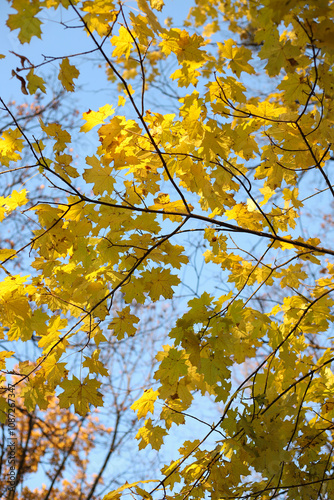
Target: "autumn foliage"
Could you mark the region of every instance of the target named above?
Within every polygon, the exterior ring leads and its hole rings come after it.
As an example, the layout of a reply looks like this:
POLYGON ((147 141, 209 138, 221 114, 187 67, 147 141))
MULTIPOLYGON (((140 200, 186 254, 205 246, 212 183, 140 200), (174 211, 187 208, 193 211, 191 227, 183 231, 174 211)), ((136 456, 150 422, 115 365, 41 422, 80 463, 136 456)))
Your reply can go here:
POLYGON ((110 369, 103 354, 112 337, 115 352, 126 338, 130 347, 141 327, 142 311, 156 303, 178 299, 179 314, 155 356, 157 363, 151 383, 130 406, 142 423, 132 447, 162 449, 178 426, 191 438, 175 446, 173 460, 162 467, 160 476, 136 480, 104 495, 104 500, 112 500, 130 492, 133 498, 292 499, 334 499, 333 462, 334 373, 333 332, 334 251, 332 243, 334 108, 334 4, 332 0, 221 0, 196 0, 183 20, 181 12, 166 20, 163 12, 173 4, 170 0, 137 0, 133 2, 57 0, 10 0, 12 9, 6 23, 22 45, 12 76, 23 99, 49 92, 43 69, 54 66, 63 93, 80 96, 81 56, 91 67, 97 92, 104 83, 111 90, 102 106, 80 110, 80 129, 72 129, 60 120, 51 121, 36 113, 33 133, 23 124, 13 107, 0 98, 1 113, 6 119, 0 142, 1 178, 6 179, 22 168, 30 174, 0 198, 0 220, 11 238, 1 240, 0 310, 1 314, 1 417, 4 424, 8 413, 7 384, 13 374, 23 411, 30 413, 52 407, 52 411, 70 409, 84 419, 94 407, 103 407, 109 392, 101 389, 110 369), (60 29, 73 29, 73 37, 83 37, 90 49, 82 54, 69 50, 32 61, 24 55, 26 44, 39 37, 43 48, 43 23, 49 11, 61 13, 60 29), (20 215, 28 222, 24 242, 17 243, 14 221, 20 215), (209 399, 216 409, 210 420, 200 414, 209 399), (22 349, 17 368, 13 369, 17 349, 22 349), (42 184, 47 187, 40 196, 35 189, 42 184))

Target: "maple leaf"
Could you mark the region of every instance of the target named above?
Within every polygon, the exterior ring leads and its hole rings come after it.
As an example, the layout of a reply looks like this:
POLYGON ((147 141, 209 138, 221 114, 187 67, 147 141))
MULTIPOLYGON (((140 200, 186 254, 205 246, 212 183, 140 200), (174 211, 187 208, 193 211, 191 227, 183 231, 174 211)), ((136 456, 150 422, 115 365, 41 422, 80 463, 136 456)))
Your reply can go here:
POLYGON ((93 353, 91 357, 89 357, 85 356, 85 360, 83 363, 83 367, 85 367, 89 368, 90 373, 94 373, 106 376, 108 376, 109 372, 108 371, 103 364, 99 359, 100 350, 96 349, 93 353))
POLYGON ((32 68, 26 76, 28 83, 27 87, 30 94, 35 94, 38 89, 42 91, 44 93, 46 93, 45 83, 43 79, 35 74, 32 68))
POLYGON ((70 92, 74 92, 75 88, 75 83, 74 85, 73 80, 78 78, 79 74, 80 74, 78 69, 73 65, 70 64, 68 58, 64 58, 60 65, 60 70, 58 76, 58 78, 62 84, 64 88, 65 89, 70 92))
POLYGON ((76 412, 83 416, 89 411, 91 405, 98 407, 99 406, 103 406, 102 394, 97 389, 101 386, 101 382, 91 379, 87 376, 82 383, 81 381, 74 376, 71 380, 66 380, 59 385, 65 391, 59 394, 58 399, 61 408, 69 408, 71 404, 73 404, 76 412))
POLYGON ((22 158, 17 151, 21 151, 23 146, 22 135, 21 131, 18 128, 14 130, 10 128, 3 132, 0 143, 0 160, 2 164, 8 166, 10 161, 17 161, 22 158))
POLYGON ((48 135, 55 138, 56 141, 53 147, 54 151, 61 152, 67 147, 67 143, 71 141, 71 135, 67 131, 63 129, 61 125, 57 123, 51 123, 47 125, 43 123, 42 119, 39 119, 40 125, 43 131, 48 135))
POLYGON ((131 303, 134 301, 137 303, 144 303, 146 298, 145 294, 149 285, 148 284, 145 279, 141 278, 136 278, 131 280, 131 286, 125 286, 124 291, 124 299, 126 303, 131 303))
POLYGON ((176 399, 172 399, 168 404, 168 406, 164 405, 160 415, 161 420, 163 420, 165 425, 167 429, 171 428, 172 424, 180 425, 185 423, 185 418, 182 412, 184 405, 180 400, 176 399))
MULTIPOLYGON (((151 208, 158 210, 163 210, 167 212, 173 212, 186 213, 187 210, 183 201, 181 200, 171 202, 168 194, 163 193, 159 193, 158 197, 154 199, 155 203, 151 208)), ((167 214, 163 218, 168 218, 173 221, 178 221, 182 220, 180 216, 167 214)), ((193 210, 193 206, 190 203, 188 206, 191 212, 193 210)))
POLYGON ((19 206, 25 205, 28 201, 27 197, 27 193, 26 189, 23 189, 23 190, 19 192, 15 190, 13 190, 11 194, 7 197, 0 197, 0 206, 3 206, 5 211, 8 213, 14 210, 19 206))
POLYGON ((159 300, 160 296, 162 296, 165 298, 171 298, 174 293, 172 287, 176 286, 180 283, 180 279, 176 275, 172 275, 169 269, 163 269, 155 268, 150 271, 144 271, 141 276, 147 281, 151 283, 149 294, 153 301, 159 300))
POLYGON ((150 0, 150 4, 152 8, 153 9, 157 9, 155 10, 161 11, 164 5, 164 1, 162 0, 150 0))
POLYGON ((40 10, 40 8, 37 2, 31 2, 28 0, 15 0, 12 2, 12 6, 17 12, 17 14, 12 14, 8 15, 7 26, 12 30, 20 29, 18 36, 21 43, 29 43, 32 37, 35 36, 41 39, 42 32, 40 27, 42 23, 36 16, 40 10))
POLYGON ((14 354, 16 353, 13 351, 0 351, 0 370, 5 370, 6 368, 6 359, 12 357, 13 353, 14 354))
POLYGON ((15 293, 11 296, 6 298, 4 302, 4 310, 8 317, 9 318, 16 317, 20 319, 26 320, 28 316, 30 311, 30 307, 28 301, 25 297, 15 293))
POLYGON ((96 31, 101 37, 105 36, 109 33, 110 29, 110 24, 116 20, 117 16, 117 12, 115 9, 115 5, 113 0, 97 0, 93 1, 95 2, 89 1, 84 2, 83 7, 83 11, 88 13, 83 18, 86 24, 91 32, 96 31))
POLYGON ((45 384, 45 378, 41 372, 41 374, 37 373, 34 377, 30 379, 27 383, 22 389, 21 393, 21 397, 24 397, 25 403, 27 410, 31 412, 35 410, 36 404, 41 409, 46 409, 49 404, 49 397, 53 396, 53 392, 47 384, 45 384))
POLYGON ((43 373, 48 380, 50 387, 57 387, 61 380, 67 376, 68 372, 65 367, 67 363, 62 363, 58 361, 59 356, 55 353, 53 353, 44 361, 42 369, 43 373))
POLYGON ((173 348, 168 349, 163 358, 157 371, 154 376, 157 379, 163 380, 167 381, 170 385, 174 384, 180 377, 188 373, 188 368, 185 357, 183 352, 173 348))
POLYGON ((294 102, 299 99, 301 102, 305 102, 305 94, 307 87, 307 83, 303 77, 297 74, 288 75, 277 87, 279 89, 284 91, 284 100, 290 102, 294 102))
POLYGON ((247 61, 253 56, 250 50, 244 47, 235 47, 236 44, 231 38, 223 43, 218 42, 219 51, 221 56, 226 58, 230 60, 229 66, 233 72, 239 77, 243 71, 249 74, 254 74, 255 72, 254 68, 247 61))
POLYGON ((187 87, 191 84, 196 86, 199 80, 201 73, 198 69, 202 66, 201 62, 195 63, 182 62, 182 69, 178 69, 169 77, 172 79, 177 81, 179 87, 183 87, 183 86, 187 87))
POLYGON ((198 62, 204 59, 204 55, 203 51, 199 50, 199 47, 202 46, 204 41, 202 37, 195 34, 191 36, 184 30, 182 31, 178 29, 173 29, 166 33, 162 34, 163 41, 159 45, 161 46, 161 50, 167 55, 168 55, 172 52, 176 54, 179 62, 190 61, 198 62))
MULTIPOLYGON (((141 480, 143 481, 138 481, 131 483, 130 484, 126 482, 125 485, 124 485, 113 491, 104 496, 102 500, 117 500, 120 498, 120 494, 127 489, 130 489, 135 487, 139 484, 149 483, 154 482, 158 482, 155 480, 141 480)), ((144 498, 148 498, 151 500, 151 496, 146 494, 145 496, 144 494, 144 498)))
POLYGON ((67 323, 66 319, 59 316, 51 316, 48 326, 44 331, 38 333, 42 336, 39 341, 39 347, 44 347, 44 352, 51 348, 58 343, 61 334, 61 330, 66 327, 67 323))
MULTIPOLYGON (((147 18, 149 26, 151 27, 153 31, 160 34, 160 33, 164 31, 164 30, 160 24, 156 16, 149 7, 147 3, 147 0, 138 0, 138 6, 143 13, 144 13, 146 18, 147 18)), ((162 0, 158 0, 156 1, 160 1, 162 0)))
POLYGON ((86 122, 80 129, 81 132, 86 132, 90 130, 97 125, 100 124, 104 123, 105 118, 113 114, 115 112, 114 111, 113 107, 108 104, 106 104, 106 105, 100 108, 97 112, 90 110, 84 113, 83 114, 83 119, 87 121, 86 122))
POLYGON ((188 33, 184 29, 180 34, 180 38, 178 44, 179 48, 177 52, 178 61, 181 63, 184 61, 191 61, 198 62, 204 59, 204 55, 202 51, 199 50, 199 47, 202 46, 204 41, 202 37, 194 34, 190 37, 188 33))
POLYGON ((128 59, 133 46, 134 42, 133 38, 127 29, 121 26, 119 30, 119 35, 112 37, 111 42, 115 47, 112 54, 114 56, 120 56, 124 55, 128 59))
POLYGON ((143 449, 149 444, 151 445, 152 449, 159 450, 163 443, 163 437, 167 435, 167 431, 160 426, 157 425, 153 426, 152 423, 152 419, 146 420, 144 425, 138 432, 136 436, 136 440, 140 440, 139 445, 139 449, 143 449))
MULTIPOLYGON (((8 410, 8 399, 1 396, 0 399, 0 422, 3 424, 5 424, 7 420, 8 410)), ((2 378, 0 378, 1 382, 3 382, 5 381, 4 377, 2 378)))
MULTIPOLYGON (((16 252, 15 250, 7 249, 0 249, 0 261, 3 261, 12 258, 14 258, 16 254, 16 252)), ((0 222, 3 220, 4 216, 5 210, 0 208, 0 222)))
MULTIPOLYGON (((264 33, 262 35, 264 42, 259 53, 259 58, 267 60, 266 70, 270 76, 275 76, 279 74, 282 68, 286 68, 289 64, 289 60, 296 58, 300 55, 300 50, 298 46, 292 44, 290 40, 285 43, 279 39, 279 32, 275 26, 268 26, 264 33)), ((258 41, 261 35, 257 34, 256 40, 258 41)))
POLYGON ((100 162, 96 156, 86 157, 86 163, 92 167, 91 169, 85 169, 83 176, 87 183, 94 183, 93 191, 97 196, 98 194, 102 195, 106 190, 110 195, 113 191, 113 187, 115 182, 113 175, 113 171, 112 167, 104 166, 101 161, 100 162))
POLYGON ((153 414, 154 408, 154 404, 158 396, 158 391, 154 391, 153 389, 147 389, 143 394, 131 407, 132 410, 137 411, 137 416, 139 421, 142 417, 146 417, 147 413, 149 412, 153 414))
POLYGON ((124 337, 125 333, 130 337, 136 334, 137 329, 135 324, 139 322, 139 318, 132 314, 130 314, 130 305, 120 311, 117 311, 118 317, 114 318, 114 320, 108 326, 108 328, 113 329, 116 336, 120 340, 124 337))

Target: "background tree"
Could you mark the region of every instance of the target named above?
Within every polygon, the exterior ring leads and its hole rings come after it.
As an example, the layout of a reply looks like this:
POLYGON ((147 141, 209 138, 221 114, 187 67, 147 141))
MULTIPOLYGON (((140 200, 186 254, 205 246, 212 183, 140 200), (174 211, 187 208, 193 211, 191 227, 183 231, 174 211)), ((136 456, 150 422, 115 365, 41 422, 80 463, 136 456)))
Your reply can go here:
MULTIPOLYGON (((333 401, 332 394, 333 250, 320 225, 308 225, 310 215, 331 204, 334 193, 331 179, 333 112, 333 2, 329 0, 294 1, 196 1, 181 29, 169 19, 162 23, 163 0, 138 0, 136 5, 71 0, 30 2, 13 0, 7 24, 23 44, 41 35, 43 12, 59 7, 61 28, 75 28, 75 40, 86 46, 84 51, 51 56, 34 65, 24 60, 16 72, 23 90, 32 94, 46 86, 38 70, 48 64, 59 64, 58 78, 67 92, 75 92, 80 73, 79 58, 86 54, 105 66, 108 84, 119 93, 117 99, 84 111, 80 135, 90 139, 85 156, 74 161, 75 140, 61 123, 40 122, 40 138, 26 133, 3 99, 0 103, 16 128, 5 130, 2 137, 1 159, 4 170, 26 150, 26 163, 62 195, 61 201, 43 200, 28 210, 36 226, 29 242, 30 277, 11 274, 10 265, 22 248, 2 248, 1 309, 4 341, 28 341, 34 333, 38 338, 38 356, 30 370, 24 360, 16 373, 20 396, 29 410, 56 396, 61 408, 73 407, 83 418, 91 408, 103 406, 104 346, 111 334, 117 346, 126 338, 134 341, 144 307, 177 294, 193 295, 156 356, 158 362, 153 385, 131 406, 145 422, 136 435, 140 449, 149 445, 158 451, 177 426, 193 429, 192 438, 181 443, 154 486, 143 489, 139 480, 106 495, 105 500, 116 498, 129 490, 140 497, 211 498, 333 498, 333 401), (215 421, 202 415, 196 403, 208 395, 222 413, 215 421), (160 103, 167 93, 180 98, 171 105, 175 112, 161 114, 160 103), (161 67, 171 80, 170 89, 159 90, 161 67), (195 278, 191 269, 206 268, 195 278), (220 282, 210 281, 220 270, 220 282), (205 247, 203 262, 197 249, 205 247)), ((1 219, 30 202, 26 189, 1 199, 1 219)), ((12 352, 2 351, 3 374, 12 352)), ((94 64, 94 81, 98 81, 98 66, 94 64)), ((9 410, 3 397, 2 411, 9 410)))
MULTIPOLYGON (((167 310, 161 305, 160 318, 153 309, 140 312, 145 325, 142 330, 138 329, 136 338, 117 341, 117 349, 112 335, 104 342, 99 364, 97 357, 98 351, 90 352, 90 346, 85 352, 83 367, 91 365, 92 359, 95 365, 95 370, 100 369, 105 377, 100 389, 105 395, 103 408, 80 417, 69 409, 59 409, 58 399, 49 394, 39 410, 29 403, 25 405, 20 397, 15 398, 15 419, 17 482, 16 489, 8 491, 8 499, 36 499, 43 500, 61 498, 81 498, 86 500, 100 498, 104 492, 121 485, 129 477, 128 456, 135 460, 137 451, 132 449, 134 436, 138 430, 139 423, 130 407, 141 394, 144 387, 149 387, 152 382, 152 374, 154 367, 154 354, 161 342, 159 323, 167 310)), ((1 423, 0 474, 0 489, 3 493, 7 489, 10 458, 8 422, 1 423)), ((154 471, 156 457, 152 454, 146 454, 144 465, 138 458, 138 463, 133 463, 131 469, 132 479, 138 474, 148 475, 147 467, 154 471)), ((14 371, 29 372, 33 366, 22 363, 14 371)))

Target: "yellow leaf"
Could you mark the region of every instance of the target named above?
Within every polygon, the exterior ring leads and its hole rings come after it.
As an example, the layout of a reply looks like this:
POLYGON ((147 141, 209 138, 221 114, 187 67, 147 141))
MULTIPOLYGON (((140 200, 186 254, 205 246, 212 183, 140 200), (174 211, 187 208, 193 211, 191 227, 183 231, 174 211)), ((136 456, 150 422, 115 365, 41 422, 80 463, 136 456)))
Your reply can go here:
POLYGON ((32 371, 35 366, 34 364, 29 361, 21 361, 23 362, 19 362, 19 370, 18 368, 19 373, 23 374, 24 375, 29 375, 32 371))
POLYGON ((164 5, 164 1, 162 0, 150 0, 150 4, 152 9, 155 9, 161 12, 164 5))
POLYGON ((60 70, 58 75, 58 79, 59 79, 66 91, 74 92, 75 86, 73 82, 74 79, 78 78, 79 74, 80 74, 78 69, 74 66, 69 63, 69 59, 65 58, 60 65, 60 70))
POLYGON ((131 409, 135 411, 137 411, 137 416, 139 421, 142 417, 146 417, 147 413, 149 412, 153 414, 154 410, 154 404, 158 396, 158 391, 154 391, 153 389, 147 389, 139 399, 132 404, 131 409))
POLYGON ((152 419, 146 420, 144 425, 138 432, 135 439, 140 440, 139 449, 143 449, 149 444, 151 445, 152 449, 159 450, 163 443, 163 436, 167 435, 167 431, 158 425, 154 426, 152 424, 152 419))
POLYGON ((83 18, 87 26, 92 33, 94 30, 102 37, 108 35, 110 28, 110 24, 115 21, 117 15, 117 11, 113 9, 115 8, 115 4, 113 0, 96 0, 92 1, 84 1, 82 9, 84 12, 88 12, 83 18))
POLYGON ((126 101, 125 97, 120 95, 118 98, 118 104, 116 105, 120 106, 124 106, 126 102, 126 101))
POLYGON ((66 327, 67 323, 66 319, 59 316, 51 316, 48 327, 45 331, 38 332, 41 336, 38 345, 39 347, 44 348, 44 352, 46 352, 53 347, 59 342, 59 338, 61 334, 61 330, 66 327))
POLYGON ((163 41, 159 45, 164 54, 168 55, 172 52, 176 54, 179 62, 188 61, 198 62, 204 60, 204 52, 198 49, 205 43, 202 37, 194 34, 191 37, 185 29, 181 33, 181 29, 170 29, 168 33, 162 33, 163 41))
POLYGON ((17 161, 21 159, 21 155, 16 152, 18 151, 22 151, 23 147, 22 132, 18 129, 13 129, 9 128, 3 132, 0 142, 0 160, 3 165, 8 166, 10 161, 17 161))
POLYGON ((217 43, 219 50, 220 55, 225 58, 230 60, 229 66, 233 72, 239 77, 243 71, 249 74, 254 74, 255 72, 254 68, 247 62, 252 56, 251 51, 243 46, 241 47, 236 47, 236 43, 231 38, 223 43, 219 42, 217 43))
POLYGON ((34 72, 32 68, 27 75, 26 78, 28 82, 27 88, 28 88, 30 95, 35 94, 38 89, 42 91, 44 93, 46 93, 45 85, 44 84, 44 80, 40 77, 34 74, 34 72))
POLYGON ((86 163, 92 167, 91 169, 85 169, 83 176, 87 183, 94 183, 93 191, 95 195, 102 195, 106 190, 110 195, 113 191, 113 187, 115 182, 113 175, 113 171, 112 167, 107 166, 103 166, 96 156, 86 157, 86 163))
POLYGON ((138 486, 135 487, 136 494, 140 495, 141 498, 145 499, 152 500, 152 495, 147 492, 142 488, 138 486))
POLYGON ((200 77, 201 73, 198 69, 202 67, 202 62, 195 63, 195 62, 190 63, 186 61, 182 63, 182 68, 175 71, 170 77, 172 79, 177 81, 179 87, 187 87, 191 84, 196 86, 198 82, 198 78, 200 77))
POLYGON ((41 372, 36 374, 33 378, 29 378, 27 384, 23 386, 20 392, 20 396, 24 398, 24 402, 25 406, 29 412, 35 411, 34 410, 37 404, 40 409, 46 409, 49 403, 48 401, 48 397, 53 395, 53 391, 50 391, 50 388, 45 384, 45 380, 44 376, 41 372))
POLYGON ((131 35, 127 29, 121 26, 119 30, 119 36, 113 36, 111 40, 112 45, 116 47, 115 48, 112 53, 113 57, 120 57, 124 55, 128 60, 132 48, 134 43, 133 39, 131 35))
POLYGON ((48 356, 44 361, 43 359, 42 371, 45 377, 48 381, 48 383, 51 387, 55 387, 59 384, 62 379, 66 378, 68 374, 68 370, 65 369, 66 363, 62 363, 58 362, 59 356, 54 352, 48 356))
POLYGON ((294 73, 286 76, 277 87, 279 89, 283 91, 283 97, 285 101, 290 102, 294 102, 298 100, 302 103, 306 102, 308 87, 307 80, 300 75, 294 73))
POLYGON ((87 122, 81 127, 80 131, 82 132, 86 132, 90 130, 97 125, 105 123, 104 122, 105 118, 113 114, 114 110, 112 106, 108 104, 106 104, 106 105, 100 108, 97 112, 90 110, 84 113, 83 114, 83 119, 87 122))
MULTIPOLYGON (((156 210, 162 210, 165 212, 176 212, 183 214, 187 213, 186 208, 182 200, 178 200, 174 202, 170 202, 169 195, 164 193, 160 193, 154 200, 155 204, 149 208, 156 210)), ((183 219, 179 216, 172 216, 167 214, 163 217, 178 221, 183 219)), ((191 212, 193 210, 193 206, 191 204, 187 204, 191 212)))
POLYGON ((16 319, 20 318, 21 319, 26 320, 30 312, 30 308, 28 300, 25 296, 18 294, 20 293, 15 293, 5 299, 4 300, 4 309, 7 316, 9 320, 14 321, 14 317, 16 319))
POLYGON ((159 368, 156 372, 154 378, 156 379, 168 381, 169 384, 172 385, 178 381, 182 377, 180 376, 186 375, 188 371, 188 367, 186 362, 186 358, 183 352, 172 347, 167 350, 169 351, 163 353, 164 357, 160 364, 159 368))
MULTIPOLYGON (((8 408, 9 410, 8 403, 8 398, 5 398, 1 396, 0 399, 0 422, 3 424, 5 424, 8 418, 8 408)), ((0 377, 0 384, 5 383, 5 377, 1 376, 0 377)))
POLYGON ((180 283, 180 279, 176 275, 172 275, 169 269, 163 269, 155 268, 150 271, 148 270, 143 272, 141 276, 151 284, 149 294, 152 300, 155 301, 159 300, 160 296, 162 296, 167 299, 173 297, 174 293, 172 286, 176 286, 180 283))
POLYGON ((6 23, 8 27, 12 30, 20 29, 18 36, 21 43, 29 43, 32 37, 36 36, 40 39, 42 33, 40 27, 42 23, 36 16, 40 9, 39 2, 31 2, 28 0, 19 0, 12 2, 12 6, 17 12, 17 14, 10 14, 6 23))
POLYGON ((11 358, 14 353, 15 355, 15 352, 13 351, 1 351, 0 354, 0 370, 5 370, 6 368, 6 360, 7 358, 11 358))
POLYGON ((102 394, 96 390, 100 387, 101 383, 96 380, 90 379, 87 377, 82 382, 74 376, 71 380, 66 380, 59 385, 65 391, 58 395, 60 408, 69 408, 71 404, 73 404, 76 412, 83 416, 90 411, 90 404, 96 407, 103 406, 102 394))
POLYGON ((4 205, 6 208, 6 210, 12 211, 14 210, 19 206, 25 205, 28 201, 28 200, 26 196, 27 192, 25 188, 23 190, 19 192, 15 190, 12 191, 11 195, 3 199, 3 203, 0 197, 0 205, 4 205))
POLYGON ((51 123, 46 126, 40 118, 40 124, 42 129, 47 135, 56 139, 56 142, 53 147, 53 151, 61 152, 67 147, 67 143, 71 142, 71 135, 67 131, 63 129, 61 125, 57 123, 51 123))
POLYGON ((122 486, 116 490, 111 492, 104 496, 102 500, 118 500, 121 496, 121 494, 124 490, 133 488, 139 484, 141 484, 153 482, 159 482, 156 480, 143 480, 141 481, 137 481, 133 483, 130 484, 126 482, 125 485, 122 486))
MULTIPOLYGON (((10 258, 12 258, 16 255, 16 251, 13 249, 0 249, 0 262, 1 262, 10 258)), ((0 213, 0 222, 1 220, 1 211, 0 213)))
POLYGON ((258 38, 263 37, 263 45, 258 55, 261 59, 268 60, 265 68, 269 76, 278 76, 282 68, 288 68, 292 65, 289 61, 295 62, 295 58, 298 58, 300 54, 300 48, 292 43, 289 39, 285 43, 280 38, 278 28, 274 25, 270 25, 264 30, 258 33, 258 38))
POLYGON ((108 326, 109 329, 113 329, 115 334, 119 340, 123 339, 126 333, 129 337, 135 335, 137 329, 135 325, 140 320, 134 315, 130 314, 130 306, 128 306, 117 312, 119 318, 114 318, 112 322, 108 326))
POLYGON ((138 6, 141 11, 145 14, 145 17, 148 21, 148 23, 154 32, 159 33, 159 34, 164 31, 157 18, 150 8, 147 3, 147 0, 138 0, 138 6))
POLYGON ((92 357, 85 356, 85 360, 83 363, 83 367, 88 367, 90 372, 90 373, 94 373, 106 376, 108 376, 108 371, 103 364, 98 358, 99 358, 100 350, 96 349, 91 356, 92 357))

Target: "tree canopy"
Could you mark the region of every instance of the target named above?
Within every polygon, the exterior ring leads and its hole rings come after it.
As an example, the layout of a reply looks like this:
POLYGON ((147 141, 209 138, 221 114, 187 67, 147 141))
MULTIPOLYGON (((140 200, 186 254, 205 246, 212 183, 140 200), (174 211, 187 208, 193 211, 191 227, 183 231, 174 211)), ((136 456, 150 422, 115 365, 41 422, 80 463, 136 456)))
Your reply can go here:
POLYGON ((1 243, 0 328, 1 344, 0 361, 2 392, 0 403, 2 423, 8 422, 14 388, 28 413, 57 404, 59 409, 73 408, 81 418, 108 398, 102 387, 109 372, 104 351, 111 336, 115 345, 135 341, 144 310, 153 304, 178 298, 178 316, 156 353, 157 364, 152 383, 131 406, 141 424, 133 446, 160 450, 178 426, 193 436, 174 448, 173 459, 162 467, 160 476, 137 480, 105 495, 105 500, 112 500, 130 492, 134 498, 291 499, 333 499, 333 419, 334 413, 333 332, 334 250, 332 244, 334 187, 332 178, 334 129, 334 2, 330 0, 195 0, 184 17, 176 4, 170 18, 163 13, 174 4, 169 0, 139 0, 121 3, 110 0, 8 0, 11 8, 6 24, 22 45, 19 52, 1 49, 3 59, 16 60, 11 73, 19 99, 38 99, 52 90, 44 71, 56 67, 60 109, 66 93, 79 103, 83 63, 90 68, 96 93, 107 86, 102 106, 80 108, 80 130, 67 125, 66 117, 52 121, 36 112, 31 130, 11 105, 0 97, 3 125, 0 146, 1 179, 11 187, 0 198, 1 243), (43 23, 56 17, 59 34, 70 29, 76 48, 61 52, 31 60, 24 50, 40 38, 39 54, 43 54, 43 23), (198 410, 213 401, 216 413, 209 420, 198 410), (17 350, 21 350, 18 366, 13 367, 17 350), (7 181, 20 172, 15 185, 7 181), (16 221, 24 227, 20 236, 16 221))

